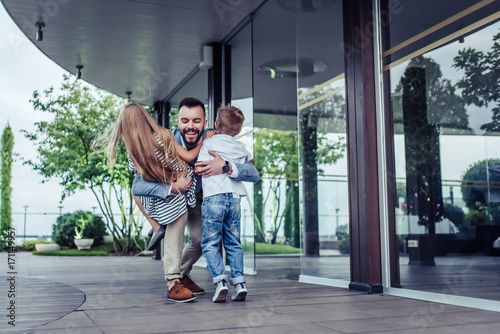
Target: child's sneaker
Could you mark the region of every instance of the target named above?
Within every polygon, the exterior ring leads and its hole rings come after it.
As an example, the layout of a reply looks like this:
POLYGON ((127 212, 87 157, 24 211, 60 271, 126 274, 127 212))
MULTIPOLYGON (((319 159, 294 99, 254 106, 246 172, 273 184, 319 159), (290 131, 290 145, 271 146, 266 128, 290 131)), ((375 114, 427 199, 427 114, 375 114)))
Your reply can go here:
POLYGON ((225 281, 220 281, 217 285, 217 287, 215 293, 213 297, 213 301, 214 303, 219 302, 225 302, 228 291, 225 281))
POLYGON ((231 300, 236 301, 244 301, 248 292, 246 287, 243 282, 235 286, 231 300))

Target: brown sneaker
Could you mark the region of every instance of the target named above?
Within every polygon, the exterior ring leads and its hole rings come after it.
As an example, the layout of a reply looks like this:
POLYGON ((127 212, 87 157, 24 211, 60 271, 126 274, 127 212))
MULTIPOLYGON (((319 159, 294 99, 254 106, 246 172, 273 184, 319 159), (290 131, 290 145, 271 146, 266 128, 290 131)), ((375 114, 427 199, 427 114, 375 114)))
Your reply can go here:
POLYGON ((180 281, 182 284, 196 295, 199 294, 204 294, 204 289, 200 287, 191 280, 189 276, 185 275, 180 280, 180 281))
POLYGON ((168 291, 167 298, 172 301, 177 302, 188 302, 193 300, 196 298, 192 292, 188 289, 181 283, 177 280, 172 287, 168 291))

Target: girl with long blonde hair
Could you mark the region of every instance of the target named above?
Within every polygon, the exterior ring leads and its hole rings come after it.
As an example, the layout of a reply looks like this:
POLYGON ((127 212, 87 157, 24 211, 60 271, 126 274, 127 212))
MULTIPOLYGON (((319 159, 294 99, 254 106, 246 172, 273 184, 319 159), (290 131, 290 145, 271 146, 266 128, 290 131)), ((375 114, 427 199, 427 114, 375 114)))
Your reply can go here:
MULTIPOLYGON (((133 198, 153 228, 154 234, 148 249, 156 248, 161 238, 155 237, 158 232, 165 234, 165 225, 174 221, 187 211, 186 203, 193 207, 196 202, 194 191, 196 184, 196 178, 192 169, 186 162, 190 162, 196 158, 200 150, 202 142, 188 152, 176 142, 171 131, 160 126, 156 122, 148 113, 143 106, 137 103, 129 103, 122 109, 107 141, 106 151, 111 165, 116 161, 116 147, 123 138, 128 153, 130 169, 136 172, 143 178, 152 182, 175 185, 181 177, 188 179, 192 178, 192 184, 185 194, 178 192, 166 200, 150 197, 133 198)), ((211 137, 212 133, 206 136, 211 137)))

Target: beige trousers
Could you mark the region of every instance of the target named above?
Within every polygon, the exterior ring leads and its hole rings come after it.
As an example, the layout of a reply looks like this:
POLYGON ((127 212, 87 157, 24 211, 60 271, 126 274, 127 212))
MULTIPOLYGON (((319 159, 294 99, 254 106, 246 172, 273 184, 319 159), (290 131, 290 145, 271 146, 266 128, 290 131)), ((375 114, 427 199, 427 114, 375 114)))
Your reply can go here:
POLYGON ((164 267, 165 279, 170 280, 177 278, 182 278, 181 269, 181 260, 184 237, 184 232, 186 225, 188 213, 187 212, 174 221, 174 222, 167 224, 163 242, 164 250, 164 267))
POLYGON ((198 261, 202 254, 201 244, 202 234, 202 224, 201 207, 203 199, 203 196, 201 192, 196 194, 196 206, 192 208, 188 206, 187 226, 189 238, 188 242, 184 248, 182 256, 181 265, 181 274, 189 276, 193 265, 198 261))
POLYGON ((203 199, 202 192, 196 194, 196 206, 192 208, 188 206, 188 212, 183 215, 173 222, 167 225, 165 235, 163 242, 164 250, 164 271, 166 280, 181 278, 185 275, 189 275, 193 266, 202 255, 201 245, 202 233, 202 227, 201 206, 203 199), (188 242, 183 250, 184 232, 187 225, 189 237, 188 242))

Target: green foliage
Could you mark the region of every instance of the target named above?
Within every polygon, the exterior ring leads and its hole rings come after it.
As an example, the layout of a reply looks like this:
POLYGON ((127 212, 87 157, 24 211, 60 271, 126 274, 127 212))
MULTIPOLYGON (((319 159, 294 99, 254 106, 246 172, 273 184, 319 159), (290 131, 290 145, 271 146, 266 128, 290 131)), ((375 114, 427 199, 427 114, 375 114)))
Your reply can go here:
MULTIPOLYGON (((254 132, 254 154, 255 166, 263 178, 253 187, 258 193, 254 193, 255 211, 255 225, 256 241, 265 242, 265 224, 263 220, 263 211, 268 200, 272 200, 271 219, 271 229, 272 233, 271 244, 275 243, 278 232, 284 224, 291 224, 290 232, 286 232, 287 242, 291 242, 297 247, 299 243, 298 233, 299 225, 298 212, 292 212, 298 209, 298 164, 299 160, 298 151, 298 133, 294 131, 289 131, 261 128, 256 128, 254 132), (270 183, 267 193, 263 194, 263 183, 265 179, 270 183), (286 185, 286 197, 283 202, 281 192, 282 185, 286 185), (285 206, 281 212, 281 205, 285 206)), ((317 142, 318 147, 317 154, 318 164, 330 164, 334 163, 343 156, 346 144, 343 140, 333 142, 324 135, 317 135, 317 142)))
POLYGON ((487 106, 491 103, 497 104, 492 110, 493 114, 491 122, 481 125, 481 130, 500 132, 500 36, 500 32, 493 37, 493 45, 490 52, 477 51, 471 48, 461 50, 458 55, 454 59, 454 67, 465 71, 465 77, 456 84, 462 91, 462 97, 468 105, 473 104, 480 107, 487 106))
POLYGON ((0 232, 0 251, 8 250, 9 251, 15 251, 16 248, 15 243, 15 237, 12 233, 12 232, 8 230, 5 230, 0 232))
POLYGON ((21 245, 21 249, 25 251, 35 251, 35 244, 51 244, 55 243, 53 241, 39 240, 25 240, 21 245))
MULTIPOLYGON (((301 252, 300 248, 289 246, 291 245, 275 244, 261 243, 257 242, 259 243, 255 243, 255 254, 297 254, 301 252)), ((254 243, 245 243, 243 246, 244 252, 249 253, 247 252, 254 253, 254 243)))
POLYGON ((338 249, 341 254, 348 254, 350 253, 349 232, 348 226, 349 225, 345 224, 344 225, 340 225, 336 230, 336 236, 339 241, 340 241, 338 245, 338 249))
POLYGON ((10 125, 7 125, 2 132, 1 145, 1 182, 0 186, 1 198, 1 218, 0 233, 7 230, 11 226, 12 220, 11 198, 12 192, 11 182, 12 172, 13 155, 14 137, 10 125))
POLYGON ((48 256, 107 256, 111 255, 108 252, 99 250, 84 250, 70 249, 66 249, 64 250, 39 252, 35 251, 32 253, 33 255, 48 256))
POLYGON ((108 128, 116 119, 118 113, 124 103, 123 99, 73 79, 68 76, 64 76, 61 89, 56 91, 52 87, 40 93, 35 91, 31 100, 34 109, 52 116, 50 121, 35 122, 35 132, 23 131, 26 137, 37 147, 38 159, 25 162, 46 179, 59 178, 63 187, 62 200, 78 190, 87 189, 92 191, 103 214, 107 228, 113 235, 116 242, 116 248, 126 253, 135 248, 135 241, 140 235, 139 221, 134 219, 134 204, 129 192, 134 176, 128 169, 128 162, 124 145, 120 144, 117 149, 117 160, 113 170, 108 167, 105 153, 98 153, 92 150, 93 141, 106 133, 108 128), (114 207, 119 207, 120 219, 115 219, 114 207), (118 242, 121 238, 125 242, 118 242))
POLYGON ((105 225, 100 216, 96 216, 89 212, 79 211, 72 213, 67 213, 57 218, 57 222, 53 225, 52 240, 62 246, 74 247, 75 229, 79 224, 81 224, 82 219, 85 223, 82 232, 82 238, 93 238, 95 246, 102 244, 106 229, 105 225))
POLYGON ((462 177, 462 182, 461 189, 464 202, 469 209, 476 209, 476 202, 486 203, 486 195, 488 191, 500 191, 500 159, 486 159, 475 163, 470 166, 462 177))
POLYGON ((480 202, 476 202, 476 205, 474 209, 470 209, 466 216, 469 224, 471 225, 469 226, 475 226, 486 223, 487 222, 491 219, 488 209, 484 204, 480 202))
POLYGON ((470 166, 463 176, 461 188, 463 200, 469 209, 467 217, 471 226, 492 221, 495 224, 500 224, 500 203, 488 202, 488 194, 500 192, 500 159, 485 159, 470 166))

